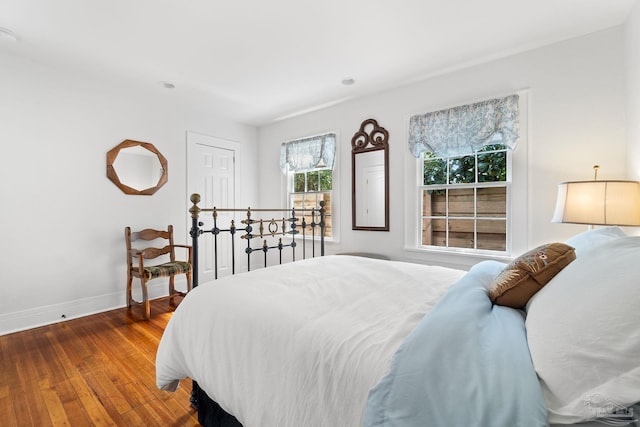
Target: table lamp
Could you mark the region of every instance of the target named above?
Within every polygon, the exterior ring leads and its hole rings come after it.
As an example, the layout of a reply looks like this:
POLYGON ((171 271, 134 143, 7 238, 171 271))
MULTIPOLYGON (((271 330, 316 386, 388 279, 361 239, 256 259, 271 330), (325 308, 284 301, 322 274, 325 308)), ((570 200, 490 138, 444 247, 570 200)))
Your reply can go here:
POLYGON ((559 183, 558 188, 557 200, 552 222, 562 223, 588 224, 590 228, 594 225, 640 226, 640 182, 636 181, 614 180, 597 181, 597 174, 599 166, 595 165, 594 181, 576 181, 559 183))

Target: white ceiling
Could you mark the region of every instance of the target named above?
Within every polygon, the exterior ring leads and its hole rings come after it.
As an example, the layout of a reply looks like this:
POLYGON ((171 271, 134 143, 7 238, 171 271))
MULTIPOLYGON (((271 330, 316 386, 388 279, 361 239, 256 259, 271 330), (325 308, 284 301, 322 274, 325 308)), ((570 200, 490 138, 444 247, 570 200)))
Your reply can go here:
POLYGON ((428 76, 622 24, 634 5, 634 0, 224 0, 0 0, 0 27, 11 30, 19 37, 16 43, 0 36, 0 51, 67 68, 106 75, 113 79, 146 85, 153 90, 166 91, 158 82, 173 82, 172 96, 180 96, 216 113, 248 124, 259 125, 414 81, 428 76), (355 84, 348 87, 340 83, 344 78, 354 78, 355 84))

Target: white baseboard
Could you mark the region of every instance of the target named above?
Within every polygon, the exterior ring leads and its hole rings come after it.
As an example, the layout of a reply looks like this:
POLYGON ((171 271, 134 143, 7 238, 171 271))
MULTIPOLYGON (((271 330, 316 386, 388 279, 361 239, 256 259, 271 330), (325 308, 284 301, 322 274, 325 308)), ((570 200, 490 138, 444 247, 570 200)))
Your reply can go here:
MULTIPOLYGON (((120 292, 45 306, 3 314, 0 314, 0 335, 4 335, 77 318, 124 307, 126 306, 126 291, 120 292)), ((159 282, 148 286, 149 298, 154 299, 168 295, 168 284, 159 282)), ((134 299, 141 300, 139 288, 134 281, 134 299)), ((176 288, 180 289, 180 284, 176 282, 176 288)))

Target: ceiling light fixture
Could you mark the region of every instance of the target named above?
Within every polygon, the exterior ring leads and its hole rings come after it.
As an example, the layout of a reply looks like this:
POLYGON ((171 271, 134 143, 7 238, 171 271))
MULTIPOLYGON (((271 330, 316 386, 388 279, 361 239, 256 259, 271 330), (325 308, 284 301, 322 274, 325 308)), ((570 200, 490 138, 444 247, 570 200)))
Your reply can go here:
POLYGON ((18 39, 16 35, 12 31, 5 28, 0 28, 0 40, 5 40, 13 42, 16 42, 18 39))
POLYGON ((355 82, 356 81, 352 78, 344 78, 341 83, 346 86, 349 86, 354 84, 355 82))

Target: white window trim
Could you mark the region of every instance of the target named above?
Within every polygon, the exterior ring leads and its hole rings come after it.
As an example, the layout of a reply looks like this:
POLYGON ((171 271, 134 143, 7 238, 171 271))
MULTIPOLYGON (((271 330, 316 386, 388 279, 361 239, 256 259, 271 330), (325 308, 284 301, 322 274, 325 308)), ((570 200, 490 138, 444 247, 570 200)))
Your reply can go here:
MULTIPOLYGON (((527 89, 515 92, 520 96, 520 140, 517 147, 510 155, 510 166, 511 182, 507 188, 507 207, 509 211, 507 225, 507 232, 511 234, 507 244, 507 251, 503 252, 449 248, 427 247, 421 245, 421 216, 418 193, 420 189, 419 184, 422 174, 422 159, 417 159, 411 155, 407 148, 405 158, 405 245, 404 249, 407 259, 422 262, 431 262, 458 268, 468 268, 481 260, 492 259, 507 262, 513 259, 515 254, 519 254, 528 250, 528 242, 530 238, 530 224, 529 217, 531 204, 529 191, 529 184, 530 180, 528 162, 529 157, 530 121, 530 110, 531 92, 527 89)), ((413 114, 405 119, 406 141, 409 133, 409 119, 413 114)), ((444 106, 433 110, 445 109, 451 107, 444 106)), ((479 102, 475 100, 467 103, 479 102)), ((467 104, 462 102, 458 105, 467 104)))

